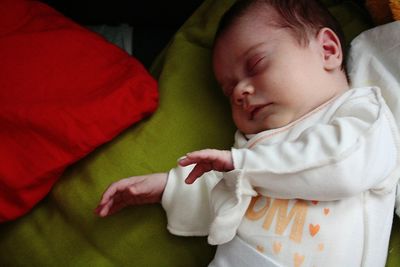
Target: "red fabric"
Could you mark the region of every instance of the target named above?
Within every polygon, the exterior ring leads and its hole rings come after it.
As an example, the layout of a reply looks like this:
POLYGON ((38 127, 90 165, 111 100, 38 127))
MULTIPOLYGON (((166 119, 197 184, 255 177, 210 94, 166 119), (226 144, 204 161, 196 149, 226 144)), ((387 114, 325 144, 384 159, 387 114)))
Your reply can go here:
POLYGON ((21 0, 0 0, 0 222, 17 218, 27 212, 46 195, 67 166, 81 158, 101 144, 108 141, 129 126, 152 113, 156 109, 158 97, 156 81, 151 77, 139 62, 115 46, 107 42, 101 37, 84 29, 47 6, 37 1, 21 0))

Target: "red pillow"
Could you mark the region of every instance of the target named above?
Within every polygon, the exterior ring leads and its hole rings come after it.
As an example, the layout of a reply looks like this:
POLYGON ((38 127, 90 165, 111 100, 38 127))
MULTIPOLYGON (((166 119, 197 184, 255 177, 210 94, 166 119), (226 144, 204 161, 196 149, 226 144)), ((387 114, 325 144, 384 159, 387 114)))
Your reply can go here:
POLYGON ((21 0, 0 0, 0 197, 0 222, 17 218, 27 212, 46 195, 67 166, 81 158, 100 145, 110 140, 124 129, 155 111, 157 105, 158 95, 156 82, 139 62, 117 47, 107 42, 101 37, 79 26, 44 4, 37 1, 21 0))

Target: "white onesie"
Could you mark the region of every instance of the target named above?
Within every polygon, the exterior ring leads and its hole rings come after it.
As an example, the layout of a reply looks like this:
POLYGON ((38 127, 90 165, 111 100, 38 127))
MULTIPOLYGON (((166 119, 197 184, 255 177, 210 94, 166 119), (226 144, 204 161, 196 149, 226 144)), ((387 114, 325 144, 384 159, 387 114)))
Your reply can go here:
POLYGON ((208 243, 221 245, 211 266, 225 267, 262 265, 267 266, 366 266, 377 267, 385 265, 394 209, 396 184, 400 175, 400 138, 393 116, 384 101, 378 88, 367 87, 350 90, 284 127, 266 131, 247 137, 237 131, 232 152, 235 169, 227 173, 211 172, 207 173, 192 185, 185 185, 184 179, 193 167, 178 167, 170 171, 166 188, 162 200, 162 204, 167 213, 169 231, 174 234, 187 236, 208 235, 208 243), (239 260, 228 261, 223 258, 236 256, 239 260))

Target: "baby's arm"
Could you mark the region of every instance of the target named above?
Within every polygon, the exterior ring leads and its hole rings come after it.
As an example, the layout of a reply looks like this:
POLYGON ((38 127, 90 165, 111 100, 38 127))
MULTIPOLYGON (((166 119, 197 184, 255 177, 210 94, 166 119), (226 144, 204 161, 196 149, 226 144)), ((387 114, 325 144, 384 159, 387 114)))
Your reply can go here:
POLYGON ((211 211, 209 205, 209 194, 214 186, 219 181, 220 177, 211 172, 205 177, 194 185, 188 185, 182 182, 184 177, 187 177, 192 169, 191 167, 178 167, 170 170, 168 173, 159 173, 132 177, 123 179, 110 185, 103 194, 102 198, 94 212, 102 218, 117 212, 123 208, 130 205, 138 205, 156 203, 161 203, 166 212, 168 220, 168 230, 175 235, 188 236, 194 236, 207 235, 211 217, 211 211))
POLYGON ((167 181, 167 173, 158 173, 141 176, 136 176, 120 180, 110 185, 103 194, 102 198, 95 211, 99 216, 104 217, 112 214, 129 205, 138 205, 154 203, 160 203, 167 181))
MULTIPOLYGON (((398 179, 399 153, 399 137, 397 127, 393 118, 383 100, 378 93, 372 94, 367 91, 359 91, 359 93, 340 105, 328 121, 316 124, 305 130, 292 141, 279 143, 262 145, 262 141, 250 149, 232 149, 232 154, 235 165, 236 177, 245 177, 249 182, 259 193, 275 198, 290 199, 294 198, 327 201, 351 197, 368 190, 383 193, 391 190, 398 179)), ((232 180, 229 184, 236 184, 232 180)))
POLYGON ((231 151, 225 150, 207 149, 196 151, 187 154, 185 157, 179 160, 179 165, 183 166, 187 166, 192 164, 196 164, 193 169, 185 180, 186 184, 191 184, 201 176, 205 173, 212 170, 223 172, 230 171, 234 169, 233 161, 231 151))
MULTIPOLYGON (((261 143, 250 148, 234 148, 230 151, 204 150, 190 153, 179 163, 183 166, 191 164, 197 164, 187 178, 186 183, 192 183, 203 173, 210 170, 225 171, 232 171, 237 174, 224 177, 231 180, 235 177, 245 177, 253 188, 257 188, 258 192, 272 197, 285 199, 296 198, 318 200, 334 200, 352 196, 371 189, 381 191, 385 188, 391 188, 397 179, 393 172, 398 163, 398 134, 392 116, 380 96, 376 97, 369 93, 360 97, 352 98, 339 106, 331 120, 311 126, 295 139, 287 142, 268 144, 261 143)), ((232 180, 229 185, 237 185, 232 180)))

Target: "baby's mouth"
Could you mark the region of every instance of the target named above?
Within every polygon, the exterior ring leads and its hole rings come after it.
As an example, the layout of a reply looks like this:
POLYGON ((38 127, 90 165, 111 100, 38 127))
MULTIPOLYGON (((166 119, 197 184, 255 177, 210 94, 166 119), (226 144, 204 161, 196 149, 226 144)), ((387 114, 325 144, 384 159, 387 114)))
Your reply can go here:
POLYGON ((271 104, 269 103, 267 104, 255 106, 251 111, 250 114, 250 120, 253 120, 257 115, 260 111, 269 105, 271 104))

